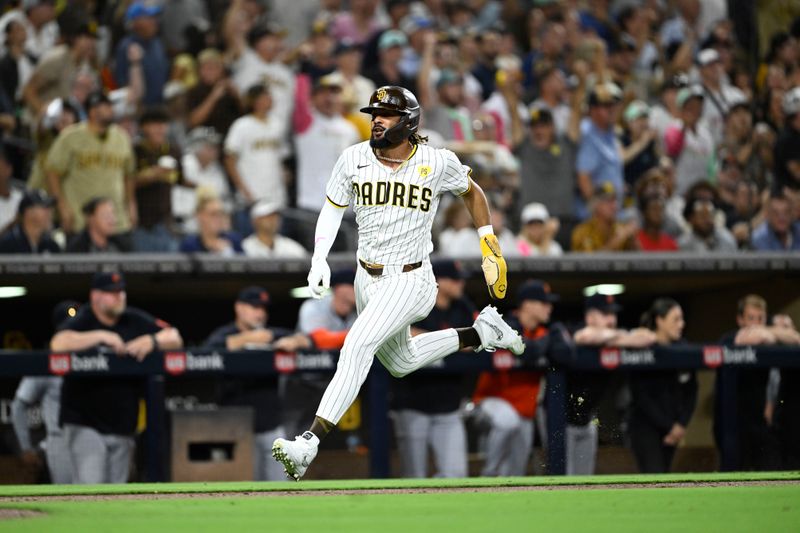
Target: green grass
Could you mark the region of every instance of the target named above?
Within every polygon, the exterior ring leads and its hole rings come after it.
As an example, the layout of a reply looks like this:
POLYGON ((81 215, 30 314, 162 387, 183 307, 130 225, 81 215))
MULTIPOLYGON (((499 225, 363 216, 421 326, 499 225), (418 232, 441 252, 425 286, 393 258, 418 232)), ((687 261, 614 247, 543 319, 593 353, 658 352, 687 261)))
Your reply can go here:
POLYGON ((168 531, 172 533, 216 531, 239 533, 254 531, 298 532, 302 531, 329 532, 412 533, 434 531, 438 533, 557 531, 704 531, 747 532, 800 531, 800 483, 766 486, 734 486, 573 490, 407 494, 313 495, 309 491, 339 489, 440 487, 464 487, 651 482, 761 480, 800 480, 800 472, 771 474, 682 474, 663 476, 598 476, 587 478, 524 478, 445 480, 358 480, 268 484, 246 483, 216 483, 74 487, 0 487, 0 496, 44 494, 59 495, 72 494, 179 493, 229 491, 299 490, 297 495, 282 497, 252 497, 230 496, 211 498, 7 503, 0 497, 0 507, 41 510, 48 516, 0 522, 0 531, 62 532, 135 532, 168 531))

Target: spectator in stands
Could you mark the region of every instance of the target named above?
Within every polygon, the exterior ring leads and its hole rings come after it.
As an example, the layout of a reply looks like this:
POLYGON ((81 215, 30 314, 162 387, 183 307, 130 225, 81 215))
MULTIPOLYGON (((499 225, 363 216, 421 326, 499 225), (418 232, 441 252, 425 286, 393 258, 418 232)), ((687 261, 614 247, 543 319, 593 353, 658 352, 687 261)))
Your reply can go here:
POLYGON ((706 48, 698 53, 697 61, 701 85, 706 101, 703 107, 702 118, 711 133, 715 145, 721 143, 724 137, 724 120, 732 104, 747 100, 744 94, 739 89, 725 82, 725 70, 720 58, 718 51, 712 48, 706 48))
MULTIPOLYGON (((135 446, 134 435, 137 427, 140 400, 144 394, 144 379, 140 377, 79 377, 69 373, 64 379, 62 388, 60 422, 63 427, 73 466, 73 482, 81 484, 124 483, 128 481, 129 469, 135 446)), ((183 341, 177 329, 137 308, 127 306, 125 278, 118 272, 100 272, 93 275, 88 304, 81 306, 76 315, 61 324, 50 343, 51 351, 64 353, 94 349, 112 350, 118 356, 130 356, 141 362, 152 352, 182 349, 183 341)))
POLYGON ((646 79, 650 77, 658 64, 659 58, 659 52, 651 37, 650 7, 643 4, 628 4, 620 9, 617 15, 620 30, 632 38, 636 44, 636 52, 635 71, 638 78, 646 79))
POLYGON ((181 160, 183 182, 176 183, 172 189, 172 210, 177 229, 183 233, 188 233, 197 231, 196 221, 193 216, 195 212, 197 199, 196 191, 197 187, 204 187, 213 191, 222 203, 226 211, 231 212, 233 205, 232 194, 228 180, 220 160, 220 153, 221 135, 212 128, 198 127, 189 132, 186 148, 181 160))
POLYGON ((281 226, 281 205, 261 199, 252 208, 250 214, 254 233, 243 240, 242 245, 245 254, 249 257, 258 257, 268 259, 300 259, 308 257, 308 252, 297 242, 278 233, 281 226))
POLYGON ((694 252, 734 252, 738 250, 735 238, 724 226, 719 226, 714 222, 717 211, 714 200, 696 196, 690 196, 687 200, 684 210, 684 219, 689 223, 689 227, 678 240, 679 250, 694 252))
POLYGON ((133 249, 138 252, 156 252, 167 253, 177 251, 178 245, 172 231, 172 189, 178 183, 183 181, 180 150, 170 142, 168 136, 169 116, 165 109, 157 107, 145 109, 138 120, 141 137, 134 146, 136 161, 136 201, 138 208, 138 226, 133 232, 133 249))
POLYGON ((490 27, 474 36, 475 42, 477 46, 477 62, 472 68, 472 75, 480 82, 482 89, 482 100, 488 99, 495 89, 495 77, 497 70, 495 63, 500 51, 500 43, 501 37, 496 27, 490 27))
POLYGON ((13 167, 3 147, 0 144, 0 236, 13 224, 17 214, 19 204, 23 197, 24 193, 24 187, 22 183, 13 178, 13 167))
MULTIPOLYGON (((547 99, 546 95, 548 83, 546 80, 552 76, 558 77, 558 72, 563 79, 563 72, 567 70, 567 66, 564 60, 567 50, 567 33, 563 23, 549 20, 542 25, 537 34, 531 34, 532 42, 531 50, 523 59, 524 86, 529 93, 534 93, 538 87, 539 98, 547 99)), ((534 106, 542 106, 540 102, 534 102, 534 106)), ((562 125, 557 122, 557 127, 562 125)), ((550 108, 551 113, 555 110, 550 108)))
MULTIPOLYGON (((486 419, 490 427, 486 448, 486 460, 482 472, 482 476, 526 476, 534 437, 534 420, 543 372, 536 370, 502 370, 494 372, 484 372, 479 377, 473 398, 480 410, 478 416, 486 419)), ((548 284, 538 280, 529 280, 518 289, 517 298, 519 306, 516 317, 508 322, 522 334, 526 347, 524 358, 533 361, 540 356, 545 355, 558 339, 563 339, 563 334, 549 326, 553 303, 559 300, 559 296, 553 293, 548 284)))
POLYGON ((646 103, 640 100, 635 100, 626 107, 623 116, 625 124, 625 131, 621 138, 624 168, 625 190, 625 199, 631 199, 635 197, 634 191, 636 182, 649 170, 658 166, 660 156, 656 142, 657 132, 649 126, 649 118, 650 108, 646 103))
MULTIPOLYGON (((767 368, 738 369, 735 373, 736 403, 736 418, 734 422, 737 434, 735 445, 734 464, 722 464, 723 470, 777 470, 780 466, 778 444, 772 431, 775 400, 767 391, 771 370, 767 368)), ((792 325, 791 319, 785 315, 776 315, 772 326, 768 326, 767 302, 760 296, 751 294, 738 300, 736 317, 737 329, 724 334, 719 342, 724 346, 785 345, 800 345, 800 334, 792 325)), ((714 428, 718 446, 723 445, 719 417, 723 408, 721 384, 718 380, 715 392, 715 420, 714 428)))
POLYGON ((241 244, 241 238, 237 233, 230 231, 230 218, 222 203, 213 191, 202 187, 197 189, 197 202, 195 214, 198 228, 197 233, 186 236, 180 246, 180 251, 186 253, 210 253, 225 257, 230 257, 236 254, 244 253, 241 244))
POLYGON ((689 48, 696 45, 696 41, 701 32, 701 5, 700 0, 680 0, 675 4, 676 11, 675 16, 664 23, 661 28, 660 39, 662 47, 665 49, 674 44, 688 45, 689 48))
POLYGON ((581 124, 581 136, 577 159, 577 187, 579 194, 576 206, 578 218, 584 220, 589 217, 588 203, 592 199, 595 188, 607 182, 611 185, 617 197, 618 204, 622 205, 624 186, 623 161, 621 155, 620 145, 614 133, 614 128, 621 98, 621 92, 615 84, 606 82, 594 86, 589 95, 589 115, 581 124))
POLYGON ((162 40, 159 34, 159 22, 158 17, 161 12, 161 6, 148 3, 142 0, 136 0, 126 9, 125 20, 128 33, 119 43, 116 48, 115 57, 114 74, 115 80, 120 86, 128 85, 129 63, 128 48, 135 44, 141 47, 144 52, 141 61, 145 83, 143 102, 146 106, 163 103, 164 89, 170 74, 170 63, 162 40))
POLYGON ((53 199, 42 191, 30 190, 25 193, 20 200, 18 205, 16 223, 0 237, 0 254, 42 254, 57 253, 61 251, 60 247, 53 239, 50 234, 53 222, 53 215, 52 211, 53 199))
MULTIPOLYGON (((594 475, 596 459, 598 444, 598 427, 600 423, 597 410, 609 383, 610 375, 580 372, 569 372, 567 378, 567 423, 565 436, 566 468, 566 475, 594 475)), ((581 346, 631 348, 642 348, 654 344, 656 340, 655 334, 647 328, 636 328, 629 331, 618 328, 617 315, 622 308, 613 295, 596 293, 585 298, 584 307, 584 322, 574 334, 573 338, 576 345, 581 346)))
MULTIPOLYGON (((359 103, 368 102, 376 87, 374 82, 361 74, 362 66, 363 50, 359 45, 351 41, 342 41, 337 44, 334 52, 336 68, 330 75, 325 76, 328 84, 338 84, 344 92, 348 93, 349 98, 359 103)), ((313 80, 314 85, 321 76, 313 80)))
MULTIPOLYGON (((364 52, 363 65, 364 69, 368 70, 375 66, 378 62, 378 43, 385 32, 393 30, 400 30, 400 22, 408 16, 411 10, 411 3, 406 0, 386 0, 384 4, 388 20, 388 26, 384 27, 373 33, 369 39, 362 47, 364 52)), ((365 98, 360 102, 367 101, 365 98)), ((425 6, 429 9, 432 6, 425 6)))
POLYGON ((398 85, 407 88, 416 94, 416 84, 414 80, 405 76, 399 69, 399 62, 404 53, 404 49, 408 46, 408 40, 405 34, 398 30, 388 30, 381 35, 378 44, 378 53, 379 59, 378 63, 375 67, 363 74, 368 78, 378 87, 389 85, 398 85))
POLYGON ((32 166, 28 179, 28 188, 44 190, 49 193, 49 187, 47 181, 45 166, 50 149, 61 131, 79 121, 79 111, 71 103, 58 98, 48 104, 33 134, 33 138, 36 143, 36 150, 33 157, 32 166))
MULTIPOLYGON (((339 270, 332 273, 330 291, 320 299, 309 298, 301 305, 298 317, 297 330, 310 337, 315 348, 321 350, 338 350, 342 348, 346 335, 356 318, 356 300, 354 288, 355 273, 351 270, 339 270)), ((312 423, 318 406, 329 380, 327 376, 311 374, 288 375, 285 381, 284 398, 286 406, 283 415, 284 425, 287 429, 287 434, 298 433, 312 423)), ((358 409, 359 405, 355 405, 350 409, 358 409)))
POLYGON ((768 200, 766 208, 766 220, 754 230, 751 242, 753 249, 760 251, 800 251, 800 221, 789 199, 785 195, 773 193, 768 200))
MULTIPOLYGON (((274 103, 271 88, 261 84, 256 84, 247 89, 247 105, 249 113, 234 122, 225 141, 225 167, 240 198, 248 207, 235 216, 239 218, 249 216, 249 206, 260 200, 267 200, 283 206, 287 205, 287 194, 284 182, 281 151, 285 129, 280 119, 281 113, 272 113, 274 103)), ((249 221, 237 220, 237 229, 243 233, 249 233, 249 221)))
POLYGON ((664 136, 667 128, 671 125, 680 123, 681 119, 681 108, 677 103, 677 94, 682 89, 688 87, 689 83, 689 78, 685 74, 681 73, 670 77, 662 83, 660 94, 660 102, 655 104, 650 108, 649 121, 650 127, 656 131, 658 135, 657 138, 663 149, 664 136))
POLYGON ((18 20, 12 20, 4 27, 4 32, 0 33, 0 39, 4 40, 5 50, 0 56, 0 89, 6 102, 13 103, 21 101, 22 97, 22 89, 27 83, 33 71, 36 59, 31 57, 25 48, 26 38, 26 32, 22 23, 18 20))
POLYGON ((329 31, 334 38, 338 41, 348 39, 360 45, 365 44, 374 33, 380 30, 381 26, 381 22, 378 16, 377 10, 379 2, 376 0, 352 0, 348 9, 341 11, 335 15, 329 31))
POLYGON ((194 128, 201 126, 213 128, 224 137, 233 123, 241 114, 242 109, 238 89, 226 72, 222 54, 216 49, 209 48, 202 51, 198 56, 198 82, 187 94, 188 128, 194 128))
POLYGON ((776 143, 774 153, 775 182, 773 188, 791 198, 795 209, 800 209, 800 85, 787 92, 783 98, 782 109, 785 117, 784 126, 776 143))
POLYGON ((573 230, 571 240, 571 250, 575 252, 625 251, 633 251, 638 249, 638 244, 635 237, 639 229, 638 221, 634 218, 622 221, 618 218, 618 195, 613 185, 609 182, 605 182, 595 189, 594 194, 589 205, 593 216, 588 220, 580 224, 573 230))
MULTIPOLYGON (((204 343, 205 347, 235 351, 250 349, 267 349, 293 352, 299 349, 309 348, 311 343, 307 336, 282 328, 268 326, 269 293, 264 289, 255 285, 241 289, 234 304, 235 320, 214 330, 204 343)), ((272 375, 255 378, 232 379, 223 382, 220 393, 220 403, 224 405, 238 405, 252 407, 255 415, 253 429, 255 433, 254 462, 254 478, 261 481, 277 481, 285 479, 282 467, 271 458, 272 441, 278 436, 286 433, 280 423, 282 407, 278 393, 278 376, 272 375)))
MULTIPOLYGON (((305 88, 304 94, 298 94, 294 120, 294 139, 297 162, 297 206, 307 211, 312 219, 321 210, 325 201, 324 195, 320 194, 327 182, 339 157, 345 148, 359 142, 359 133, 352 123, 343 118, 342 85, 332 76, 325 76, 318 79, 313 88, 308 86, 308 80, 298 81, 298 89, 305 88)), ((311 227, 305 233, 310 235, 309 241, 313 240, 313 225, 307 224, 311 227)))
POLYGON ((82 213, 86 222, 84 230, 73 237, 65 248, 67 253, 109 253, 130 252, 130 245, 128 240, 115 234, 117 224, 113 201, 106 197, 96 197, 89 200, 82 208, 82 213))
MULTIPOLYGON (((20 456, 23 464, 37 467, 41 466, 40 452, 43 447, 51 483, 56 484, 68 484, 72 482, 72 467, 69 451, 63 430, 59 422, 62 380, 61 376, 25 376, 20 380, 11 407, 12 424, 20 447, 20 456), (30 410, 38 405, 41 410, 41 418, 46 431, 46 436, 36 447, 32 444, 29 418, 30 410)), ((77 301, 65 300, 55 306, 52 315, 53 328, 58 328, 60 324, 76 315, 80 305, 77 301)))
POLYGON ((569 94, 567 81, 563 71, 557 67, 545 66, 538 74, 539 91, 537 99, 530 105, 531 113, 535 109, 543 109, 549 111, 553 118, 556 135, 564 136, 570 133, 570 124, 572 120, 572 111, 565 99, 569 94))
POLYGON ((521 101, 523 94, 521 63, 517 56, 507 55, 498 57, 496 61, 497 67, 493 91, 481 106, 481 110, 490 114, 494 118, 497 136, 496 142, 510 148, 516 146, 522 142, 529 117, 528 109, 521 101))
POLYGON ((113 110, 109 99, 103 92, 94 92, 87 101, 88 119, 84 122, 68 127, 60 133, 49 152, 45 165, 49 188, 57 202, 60 226, 68 234, 82 230, 84 225, 81 209, 88 200, 100 196, 108 196, 114 203, 117 220, 117 232, 126 232, 136 225, 137 208, 134 190, 134 158, 129 138, 120 127, 113 123, 113 110))
POLYGON ((436 87, 436 95, 434 99, 425 84, 421 84, 420 101, 425 110, 425 127, 438 133, 447 140, 462 141, 470 141, 474 140, 469 110, 465 106, 464 81, 458 72, 448 69, 440 71, 436 87))
POLYGON ((611 80, 626 94, 634 94, 641 97, 645 91, 645 87, 640 87, 640 82, 633 77, 636 60, 636 52, 637 48, 636 41, 629 35, 622 33, 611 39, 607 54, 607 61, 611 80))
POLYGON ((575 165, 577 130, 573 131, 576 137, 557 135, 552 113, 548 109, 535 107, 530 111, 530 132, 528 138, 515 149, 515 154, 520 161, 521 171, 518 204, 522 206, 535 202, 540 202, 548 208, 550 214, 558 219, 571 230, 575 219, 574 191, 575 181, 575 165))
MULTIPOLYGON (((247 32, 238 27, 242 21, 228 14, 224 30, 228 51, 236 59, 232 65, 233 79, 240 94, 249 94, 250 89, 256 86, 267 87, 274 102, 274 119, 282 126, 281 135, 288 133, 289 121, 293 111, 295 87, 294 75, 289 67, 282 63, 280 59, 283 49, 283 40, 287 32, 273 23, 258 23, 247 32)), ((241 2, 233 2, 229 11, 234 11, 241 2)))
POLYGON ((420 69, 423 54, 426 46, 426 42, 436 41, 437 37, 434 28, 434 22, 427 18, 413 15, 409 15, 402 20, 400 24, 400 30, 407 35, 409 46, 405 48, 404 53, 399 65, 401 71, 405 75, 411 78, 416 77, 420 69))
MULTIPOLYGON (((339 47, 336 41, 327 33, 328 21, 323 19, 316 19, 312 25, 311 34, 306 42, 302 43, 296 50, 299 56, 298 73, 308 75, 313 84, 320 77, 331 74, 337 69, 337 63, 335 53, 339 47)), ((361 65, 357 63, 354 73, 360 77, 361 65)))
MULTIPOLYGON (((392 415, 399 452, 402 460, 402 476, 408 478, 428 478, 429 448, 432 453, 435 468, 433 477, 467 477, 468 472, 466 432, 460 411, 463 388, 463 375, 436 375, 415 373, 400 380, 392 381, 392 415)), ((465 280, 466 276, 459 263, 452 260, 433 261, 433 270, 438 286, 436 301, 432 311, 426 318, 412 326, 412 335, 447 328, 469 327, 476 315, 475 307, 464 295, 465 280)))
MULTIPOLYGON (((35 64, 49 51, 56 45, 59 39, 59 27, 56 18, 55 0, 25 0, 20 3, 20 8, 9 10, 0 20, 0 34, 6 34, 11 23, 17 23, 25 33, 24 46, 24 52, 35 64)), ((4 46, 0 46, 1 51, 4 46)))
POLYGON ((78 73, 84 70, 92 71, 91 64, 95 56, 95 51, 97 35, 95 29, 88 24, 81 24, 64 35, 65 44, 56 46, 51 49, 39 60, 34 71, 23 90, 23 98, 27 106, 34 115, 40 115, 48 104, 55 98, 68 99, 73 83, 78 73))
POLYGON ((522 257, 557 257, 563 255, 563 250, 560 244, 554 239, 559 227, 559 219, 551 218, 545 204, 533 202, 523 208, 520 216, 521 228, 517 243, 517 249, 522 257))
POLYGON ((649 194, 639 198, 639 210, 642 216, 642 226, 636 234, 639 250, 650 252, 665 251, 678 251, 678 246, 675 240, 664 230, 665 224, 665 202, 662 196, 653 194, 649 194))
MULTIPOLYGON (((694 371, 663 370, 632 373, 630 381, 632 395, 631 434, 631 444, 641 473, 665 473, 670 471, 675 450, 685 436, 687 427, 695 408, 697 399, 697 383, 694 371)), ((642 317, 642 325, 655 332, 657 345, 674 346, 682 344, 682 336, 685 323, 681 305, 669 298, 658 298, 642 317)))
POLYGON ((754 223, 761 211, 761 206, 758 186, 752 181, 745 179, 739 179, 735 185, 730 203, 721 200, 721 208, 724 212, 726 228, 730 231, 736 240, 739 249, 751 249, 751 236, 754 223))
POLYGON ((681 89, 677 94, 676 102, 681 111, 681 122, 670 125, 665 129, 664 140, 666 152, 675 162, 676 176, 676 192, 683 195, 694 183, 708 179, 712 177, 715 144, 712 134, 701 120, 702 111, 707 104, 701 88, 694 86, 681 89))

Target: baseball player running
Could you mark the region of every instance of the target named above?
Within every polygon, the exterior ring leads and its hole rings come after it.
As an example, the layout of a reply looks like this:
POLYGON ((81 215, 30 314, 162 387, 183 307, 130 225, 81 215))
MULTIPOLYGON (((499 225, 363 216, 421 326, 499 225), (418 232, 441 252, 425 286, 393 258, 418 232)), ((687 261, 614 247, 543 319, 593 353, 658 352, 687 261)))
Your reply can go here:
POLYGON ((352 204, 358 226, 358 266, 355 284, 358 317, 346 337, 336 371, 323 396, 311 428, 293 440, 278 438, 273 443, 273 457, 284 466, 287 476, 299 481, 317 454, 319 443, 335 426, 356 397, 376 356, 393 376, 401 377, 468 346, 489 351, 502 347, 520 355, 525 349, 520 335, 506 324, 493 306, 484 307, 472 327, 440 330, 411 337, 409 325, 426 317, 436 302, 437 287, 429 259, 432 249, 431 228, 441 195, 449 191, 463 200, 477 228, 482 254, 482 267, 491 298, 504 299, 507 290, 506 264, 492 229, 489 207, 483 191, 470 177, 470 171, 451 151, 425 146, 426 138, 419 136, 420 105, 411 91, 397 86, 385 86, 375 90, 363 112, 372 115, 370 140, 347 148, 338 159, 326 188, 327 201, 320 213, 315 231, 315 244, 308 281, 312 296, 320 298, 330 283, 330 271, 326 259, 336 236, 346 207, 352 204))

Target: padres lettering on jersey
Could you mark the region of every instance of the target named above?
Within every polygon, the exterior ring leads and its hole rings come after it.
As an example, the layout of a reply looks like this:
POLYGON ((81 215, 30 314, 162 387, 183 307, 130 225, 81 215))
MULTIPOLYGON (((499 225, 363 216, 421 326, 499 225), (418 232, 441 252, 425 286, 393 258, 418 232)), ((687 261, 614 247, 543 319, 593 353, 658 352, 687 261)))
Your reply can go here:
POLYGON ((421 145, 415 147, 407 161, 394 170, 381 163, 375 156, 367 141, 347 148, 339 158, 326 188, 328 200, 340 207, 351 205, 355 213, 359 236, 358 255, 363 260, 387 265, 412 263, 426 259, 432 251, 431 228, 441 195, 446 191, 461 196, 470 190, 469 167, 462 165, 453 152, 421 145))
POLYGON ((358 183, 353 183, 353 194, 358 205, 365 206, 374 206, 391 205, 397 207, 404 207, 412 209, 418 209, 427 213, 430 209, 433 192, 430 188, 412 184, 406 185, 399 182, 379 181, 374 184, 370 182, 363 183, 360 187, 358 183))

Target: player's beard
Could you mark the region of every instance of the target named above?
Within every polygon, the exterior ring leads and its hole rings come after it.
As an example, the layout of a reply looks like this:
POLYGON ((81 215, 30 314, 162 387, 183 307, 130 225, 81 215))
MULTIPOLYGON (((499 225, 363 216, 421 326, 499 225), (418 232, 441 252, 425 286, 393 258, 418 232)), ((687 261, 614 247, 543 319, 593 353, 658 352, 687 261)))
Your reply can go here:
POLYGON ((386 134, 388 130, 384 129, 381 129, 382 136, 376 138, 376 134, 374 128, 371 133, 370 140, 370 147, 377 149, 384 149, 389 148, 393 146, 391 142, 387 139, 386 134))

